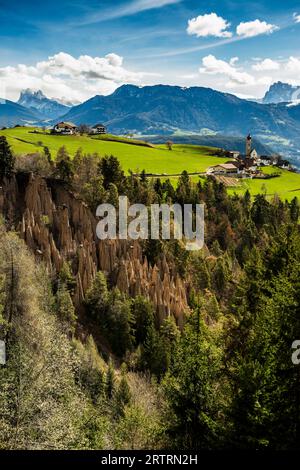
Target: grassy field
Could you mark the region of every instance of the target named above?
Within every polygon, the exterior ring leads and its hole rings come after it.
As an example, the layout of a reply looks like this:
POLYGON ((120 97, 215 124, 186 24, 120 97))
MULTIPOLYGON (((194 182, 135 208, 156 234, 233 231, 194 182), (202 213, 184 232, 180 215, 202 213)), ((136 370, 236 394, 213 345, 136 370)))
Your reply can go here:
MULTIPOLYGON (((173 150, 169 151, 164 145, 154 145, 126 138, 107 135, 103 136, 55 136, 48 134, 33 133, 34 128, 16 128, 0 131, 0 135, 5 135, 15 153, 31 153, 43 151, 44 146, 48 146, 54 158, 60 146, 65 145, 72 157, 80 146, 84 152, 89 153, 97 152, 102 156, 112 154, 118 158, 126 173, 130 169, 135 172, 139 172, 145 169, 147 173, 164 174, 180 174, 184 169, 190 173, 197 172, 204 172, 210 166, 227 161, 227 157, 224 159, 213 155, 217 149, 193 145, 185 145, 177 144, 173 146, 173 150)), ((236 180, 236 186, 227 188, 230 194, 243 194, 248 188, 252 195, 264 192, 270 197, 277 193, 282 199, 290 200, 297 195, 300 199, 300 174, 289 172, 285 170, 278 170, 268 166, 264 171, 268 173, 280 172, 280 177, 264 180, 255 179, 251 180, 236 180)), ((172 184, 176 185, 178 177, 171 177, 172 184)), ((192 181, 197 182, 200 176, 191 176, 192 181)))
POLYGON ((15 128, 0 131, 0 135, 5 135, 15 153, 29 153, 43 151, 43 146, 47 146, 54 157, 61 146, 65 145, 71 155, 74 155, 77 149, 81 147, 85 153, 90 153, 97 152, 102 156, 112 154, 118 158, 124 170, 141 171, 144 169, 148 172, 163 174, 180 173, 184 170, 191 172, 200 172, 205 171, 207 167, 228 160, 213 156, 215 149, 209 147, 205 147, 185 145, 174 145, 172 152, 164 146, 148 146, 134 145, 132 141, 129 145, 124 138, 122 142, 108 140, 107 136, 103 139, 85 136, 55 136, 48 134, 32 133, 33 129, 27 128, 15 128))
MULTIPOLYGON (((284 200, 286 199, 290 201, 296 196, 300 199, 300 174, 287 171, 288 170, 280 170, 276 169, 276 172, 280 172, 280 176, 278 177, 266 180, 253 179, 251 180, 244 180, 241 185, 241 186, 233 188, 228 189, 229 194, 242 194, 248 189, 252 195, 255 195, 264 192, 268 197, 272 197, 276 194, 284 200)), ((274 173, 274 168, 268 167, 264 169, 264 173, 274 173)))

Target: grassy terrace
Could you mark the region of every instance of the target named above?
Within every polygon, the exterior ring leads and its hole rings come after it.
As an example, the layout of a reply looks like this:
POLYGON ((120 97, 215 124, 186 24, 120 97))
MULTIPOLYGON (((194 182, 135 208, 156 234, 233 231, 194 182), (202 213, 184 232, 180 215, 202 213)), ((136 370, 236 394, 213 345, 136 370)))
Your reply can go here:
MULTIPOLYGON (((214 155, 216 148, 191 145, 183 145, 177 144, 173 146, 173 150, 169 151, 164 145, 153 145, 142 141, 109 135, 99 136, 57 136, 48 134, 32 133, 36 129, 23 127, 0 131, 0 135, 5 135, 15 153, 28 153, 41 152, 44 146, 48 146, 54 158, 60 146, 65 145, 72 157, 80 146, 84 152, 89 153, 98 152, 101 156, 114 154, 119 160, 126 173, 130 169, 135 172, 145 169, 147 173, 162 174, 168 175, 179 174, 184 170, 190 173, 203 172, 210 166, 227 161, 227 158, 223 159, 214 155)), ((263 172, 269 173, 280 172, 280 177, 264 180, 257 179, 249 180, 237 179, 238 186, 227 188, 230 194, 243 194, 248 188, 252 195, 264 192, 270 197, 277 194, 284 199, 290 200, 296 196, 300 198, 300 174, 292 173, 285 170, 279 170, 272 167, 266 167, 263 172)), ((190 178, 195 182, 199 181, 199 176, 194 175, 190 178)), ((178 177, 170 177, 171 181, 176 185, 178 177)))
POLYGON ((191 172, 201 172, 206 170, 208 166, 227 161, 213 155, 216 149, 208 147, 193 146, 187 145, 174 145, 173 150, 169 151, 165 146, 153 146, 144 142, 143 146, 139 141, 137 146, 134 140, 110 136, 99 137, 79 136, 57 136, 48 134, 32 133, 35 130, 31 128, 16 128, 0 131, 0 135, 5 135, 15 153, 31 153, 41 151, 43 146, 49 147, 51 153, 54 157, 60 147, 65 145, 71 155, 74 155, 77 149, 81 147, 85 153, 90 153, 97 152, 102 156, 112 154, 118 158, 122 166, 126 172, 130 169, 134 171, 140 171, 144 169, 149 173, 158 173, 175 174, 180 173, 184 170, 191 172))
MULTIPOLYGON (((300 200, 300 174, 290 172, 286 170, 280 170, 276 169, 276 172, 280 172, 280 176, 275 178, 264 180, 256 179, 243 181, 242 185, 238 188, 231 188, 228 190, 230 194, 235 194, 233 193, 241 194, 245 192, 247 188, 252 195, 258 194, 262 192, 266 192, 267 196, 271 197, 277 194, 283 199, 292 200, 296 195, 300 200)), ((271 174, 275 172, 275 169, 271 167, 264 168, 265 173, 271 174)))

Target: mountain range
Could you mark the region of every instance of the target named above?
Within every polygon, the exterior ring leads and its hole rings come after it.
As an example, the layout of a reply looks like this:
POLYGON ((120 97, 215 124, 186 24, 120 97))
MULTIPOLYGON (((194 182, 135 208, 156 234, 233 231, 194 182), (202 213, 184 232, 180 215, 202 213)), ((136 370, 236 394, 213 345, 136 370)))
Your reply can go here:
POLYGON ((58 118, 69 111, 70 107, 62 104, 52 99, 46 97, 41 90, 35 91, 29 89, 25 89, 27 90, 22 91, 19 98, 18 103, 23 106, 34 112, 38 111, 40 118, 46 120, 50 119, 50 120, 58 118))
POLYGON ((272 86, 263 101, 285 101, 273 103, 260 103, 239 98, 231 94, 220 92, 209 88, 197 87, 184 88, 176 86, 160 85, 140 87, 132 85, 124 85, 108 96, 97 95, 83 103, 72 107, 67 107, 46 97, 40 92, 32 92, 27 90, 21 94, 18 104, 6 100, 0 107, 0 126, 6 126, 34 124, 38 125, 52 125, 58 120, 71 121, 78 125, 83 123, 91 125, 101 122, 107 126, 109 132, 117 134, 133 133, 142 136, 170 136, 182 136, 186 135, 199 136, 207 135, 211 137, 220 135, 231 137, 244 136, 250 132, 264 145, 268 145, 273 149, 289 157, 300 157, 300 106, 296 103, 286 103, 286 98, 296 91, 290 85, 278 83, 272 86))
POLYGON ((16 125, 32 125, 37 123, 40 121, 41 117, 38 111, 33 109, 29 109, 12 101, 0 99, 0 127, 12 127, 16 125))
POLYGON ((283 83, 279 81, 271 85, 269 89, 262 100, 262 103, 266 104, 275 103, 290 102, 294 102, 300 99, 300 86, 293 86, 287 83, 283 83))
POLYGON ((219 92, 209 88, 197 87, 185 88, 163 85, 140 87, 129 85, 124 85, 108 96, 96 96, 83 103, 70 109, 63 119, 77 123, 93 124, 100 120, 106 124, 109 131, 118 134, 132 132, 138 135, 156 135, 185 134, 210 135, 243 136, 250 132, 264 144, 270 145, 273 149, 290 157, 296 156, 300 147, 300 105, 289 105, 285 103, 265 104, 244 100, 230 94, 219 92))

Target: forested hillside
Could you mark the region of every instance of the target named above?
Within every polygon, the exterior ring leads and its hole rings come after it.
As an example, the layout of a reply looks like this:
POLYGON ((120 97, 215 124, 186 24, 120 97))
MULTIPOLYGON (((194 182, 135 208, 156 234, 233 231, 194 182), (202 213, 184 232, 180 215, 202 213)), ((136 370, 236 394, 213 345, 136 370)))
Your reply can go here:
POLYGON ((276 197, 270 200, 263 193, 251 198, 250 194, 229 196, 223 185, 210 178, 193 184, 185 171, 174 188, 170 181, 125 174, 116 158, 78 151, 73 161, 63 147, 54 159, 47 153, 14 158, 3 136, 0 142, 0 210, 2 214, 0 237, 0 339, 6 343, 7 361, 0 368, 0 449, 296 449, 299 444, 300 366, 292 363, 292 343, 300 337, 299 301, 300 241, 298 199, 286 202, 276 197), (102 202, 117 203, 118 195, 127 195, 131 203, 137 202, 149 205, 153 203, 205 204, 205 247, 197 252, 188 252, 181 241, 137 241, 124 246, 120 241, 98 241, 94 232, 95 208, 102 202))

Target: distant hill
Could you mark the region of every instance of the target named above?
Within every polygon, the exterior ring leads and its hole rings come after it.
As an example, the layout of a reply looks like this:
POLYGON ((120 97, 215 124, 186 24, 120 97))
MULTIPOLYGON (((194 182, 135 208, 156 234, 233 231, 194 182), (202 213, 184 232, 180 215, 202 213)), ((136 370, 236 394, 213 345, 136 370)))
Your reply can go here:
POLYGON ((48 120, 56 119, 69 111, 70 107, 62 104, 52 99, 47 98, 42 92, 41 90, 37 91, 33 91, 29 89, 25 89, 27 90, 22 91, 19 99, 17 103, 33 111, 34 112, 38 112, 40 116, 44 119, 48 120))
POLYGON ((32 110, 11 101, 7 100, 0 100, 0 127, 12 127, 18 124, 22 126, 40 122, 41 118, 40 114, 36 111, 32 110))
POLYGON ((84 103, 73 107, 62 119, 78 123, 93 124, 100 121, 107 125, 109 132, 116 134, 123 134, 128 132, 145 135, 169 135, 174 133, 191 134, 216 134, 231 136, 243 136, 250 132, 259 140, 280 152, 300 148, 300 106, 289 107, 285 103, 275 104, 264 104, 240 99, 233 95, 216 91, 208 88, 197 87, 185 88, 163 85, 140 87, 129 85, 124 85, 108 96, 95 96, 84 103))
POLYGON ((262 101, 262 102, 266 104, 275 103, 289 102, 294 101, 300 98, 300 86, 293 86, 287 83, 283 83, 279 81, 279 82, 272 84, 269 89, 266 93, 262 101))

